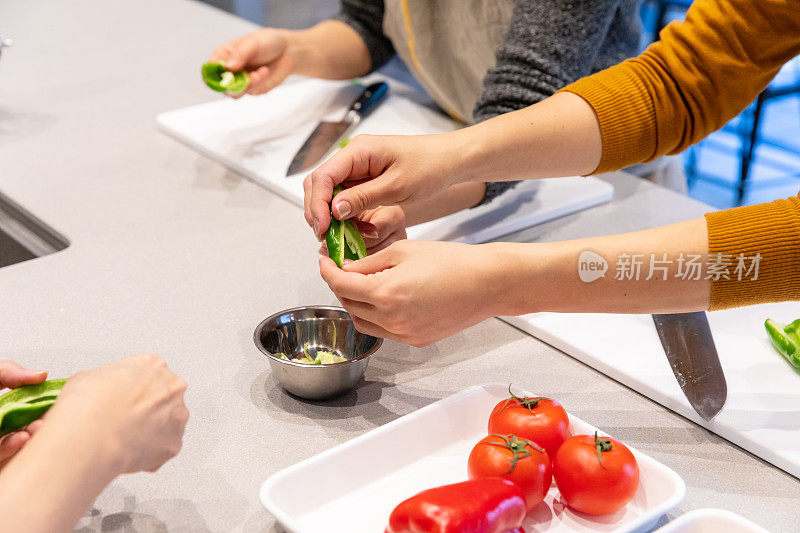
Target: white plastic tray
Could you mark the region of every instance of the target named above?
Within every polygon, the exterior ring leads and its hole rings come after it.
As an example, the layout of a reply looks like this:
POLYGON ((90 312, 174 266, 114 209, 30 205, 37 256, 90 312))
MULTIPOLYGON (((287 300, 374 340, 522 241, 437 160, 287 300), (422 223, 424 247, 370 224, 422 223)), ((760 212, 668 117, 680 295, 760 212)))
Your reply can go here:
POLYGON ((730 511, 718 509, 698 509, 681 516, 660 529, 655 533, 768 533, 768 531, 743 517, 730 511))
MULTIPOLYGON (((397 504, 422 490, 467 479, 467 458, 472 447, 487 434, 487 421, 491 410, 497 402, 508 397, 507 385, 488 384, 469 388, 274 474, 261 486, 260 497, 263 505, 292 533, 379 532, 384 530, 391 512, 397 504)), ((629 532, 650 530, 661 517, 684 498, 685 483, 674 471, 648 456, 631 448, 640 466, 640 486, 634 498, 625 508, 610 516, 594 517, 573 512, 560 503, 555 487, 551 489, 544 503, 529 513, 525 525, 527 533, 576 531, 629 532)), ((572 434, 592 434, 596 428, 570 415, 572 434)))

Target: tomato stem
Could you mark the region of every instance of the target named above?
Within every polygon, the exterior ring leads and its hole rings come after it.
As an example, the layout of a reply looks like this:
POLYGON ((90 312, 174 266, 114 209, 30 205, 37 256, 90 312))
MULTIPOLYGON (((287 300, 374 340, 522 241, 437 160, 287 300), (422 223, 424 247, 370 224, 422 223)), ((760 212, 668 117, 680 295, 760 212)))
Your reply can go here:
POLYGON ((602 462, 601 453, 603 452, 607 452, 612 450, 612 445, 610 439, 606 438, 599 439, 597 431, 595 431, 594 439, 594 443, 596 450, 599 463, 603 469, 606 469, 602 462))
POLYGON ((510 434, 507 435, 495 434, 490 435, 504 440, 504 442, 484 442, 484 444, 499 446, 507 449, 512 452, 512 459, 509 471, 502 475, 507 475, 513 472, 517 464, 518 460, 532 455, 532 452, 526 449, 529 446, 539 452, 544 454, 544 450, 531 441, 525 440, 520 440, 516 435, 510 434))
POLYGON ((503 410, 512 400, 516 400, 518 404, 523 406, 527 408, 532 412, 533 408, 537 406, 539 401, 544 400, 548 400, 551 398, 541 397, 529 397, 525 396, 521 398, 515 395, 511 390, 511 382, 508 387, 508 391, 510 396, 503 405, 503 410))

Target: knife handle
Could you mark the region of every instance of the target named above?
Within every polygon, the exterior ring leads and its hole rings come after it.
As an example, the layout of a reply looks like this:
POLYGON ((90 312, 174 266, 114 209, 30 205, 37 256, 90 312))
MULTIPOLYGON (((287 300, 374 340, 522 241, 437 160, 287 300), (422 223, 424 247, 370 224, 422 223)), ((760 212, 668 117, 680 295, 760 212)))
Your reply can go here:
POLYGON ((368 85, 351 106, 350 111, 356 113, 361 118, 365 117, 387 96, 389 88, 388 84, 384 82, 379 82, 368 85))

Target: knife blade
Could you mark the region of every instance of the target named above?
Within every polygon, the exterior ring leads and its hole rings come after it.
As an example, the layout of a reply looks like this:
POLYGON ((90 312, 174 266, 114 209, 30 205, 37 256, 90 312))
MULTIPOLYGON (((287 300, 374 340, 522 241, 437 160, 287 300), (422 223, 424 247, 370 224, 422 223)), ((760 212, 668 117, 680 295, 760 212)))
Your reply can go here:
POLYGON ((727 386, 724 374, 705 312, 694 312, 690 313, 664 314, 652 315, 663 348, 680 388, 694 409, 706 422, 715 417, 723 407, 727 397, 727 386))
POLYGON ((318 163, 339 140, 343 138, 346 132, 354 127, 385 99, 388 93, 388 84, 384 82, 379 82, 370 85, 364 89, 348 110, 343 120, 336 122, 320 122, 301 147, 293 159, 287 171, 287 176, 312 168, 318 163))

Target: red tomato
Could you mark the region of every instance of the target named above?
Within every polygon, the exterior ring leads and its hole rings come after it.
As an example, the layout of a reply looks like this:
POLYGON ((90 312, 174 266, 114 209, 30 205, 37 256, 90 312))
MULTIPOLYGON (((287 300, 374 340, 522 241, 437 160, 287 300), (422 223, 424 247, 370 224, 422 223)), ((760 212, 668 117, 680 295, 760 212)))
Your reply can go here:
POLYGON ((563 407, 556 401, 546 398, 532 398, 528 397, 520 398, 511 393, 509 385, 510 398, 500 402, 495 406, 490 415, 488 425, 488 434, 514 434, 523 439, 531 440, 546 450, 551 459, 556 455, 558 449, 570 435, 569 428, 569 418, 563 407))
POLYGON ((634 497, 639 485, 639 469, 635 458, 628 448, 617 440, 606 437, 598 438, 596 434, 574 436, 567 440, 558 451, 553 461, 553 474, 562 498, 567 505, 575 510, 594 515, 610 514, 622 508, 634 497))
POLYGON ((528 510, 532 509, 542 501, 550 488, 552 480, 551 462, 545 450, 528 441, 519 439, 516 435, 489 435, 478 443, 471 452, 468 461, 468 475, 470 479, 490 477, 502 477, 515 483, 523 492, 528 510))

